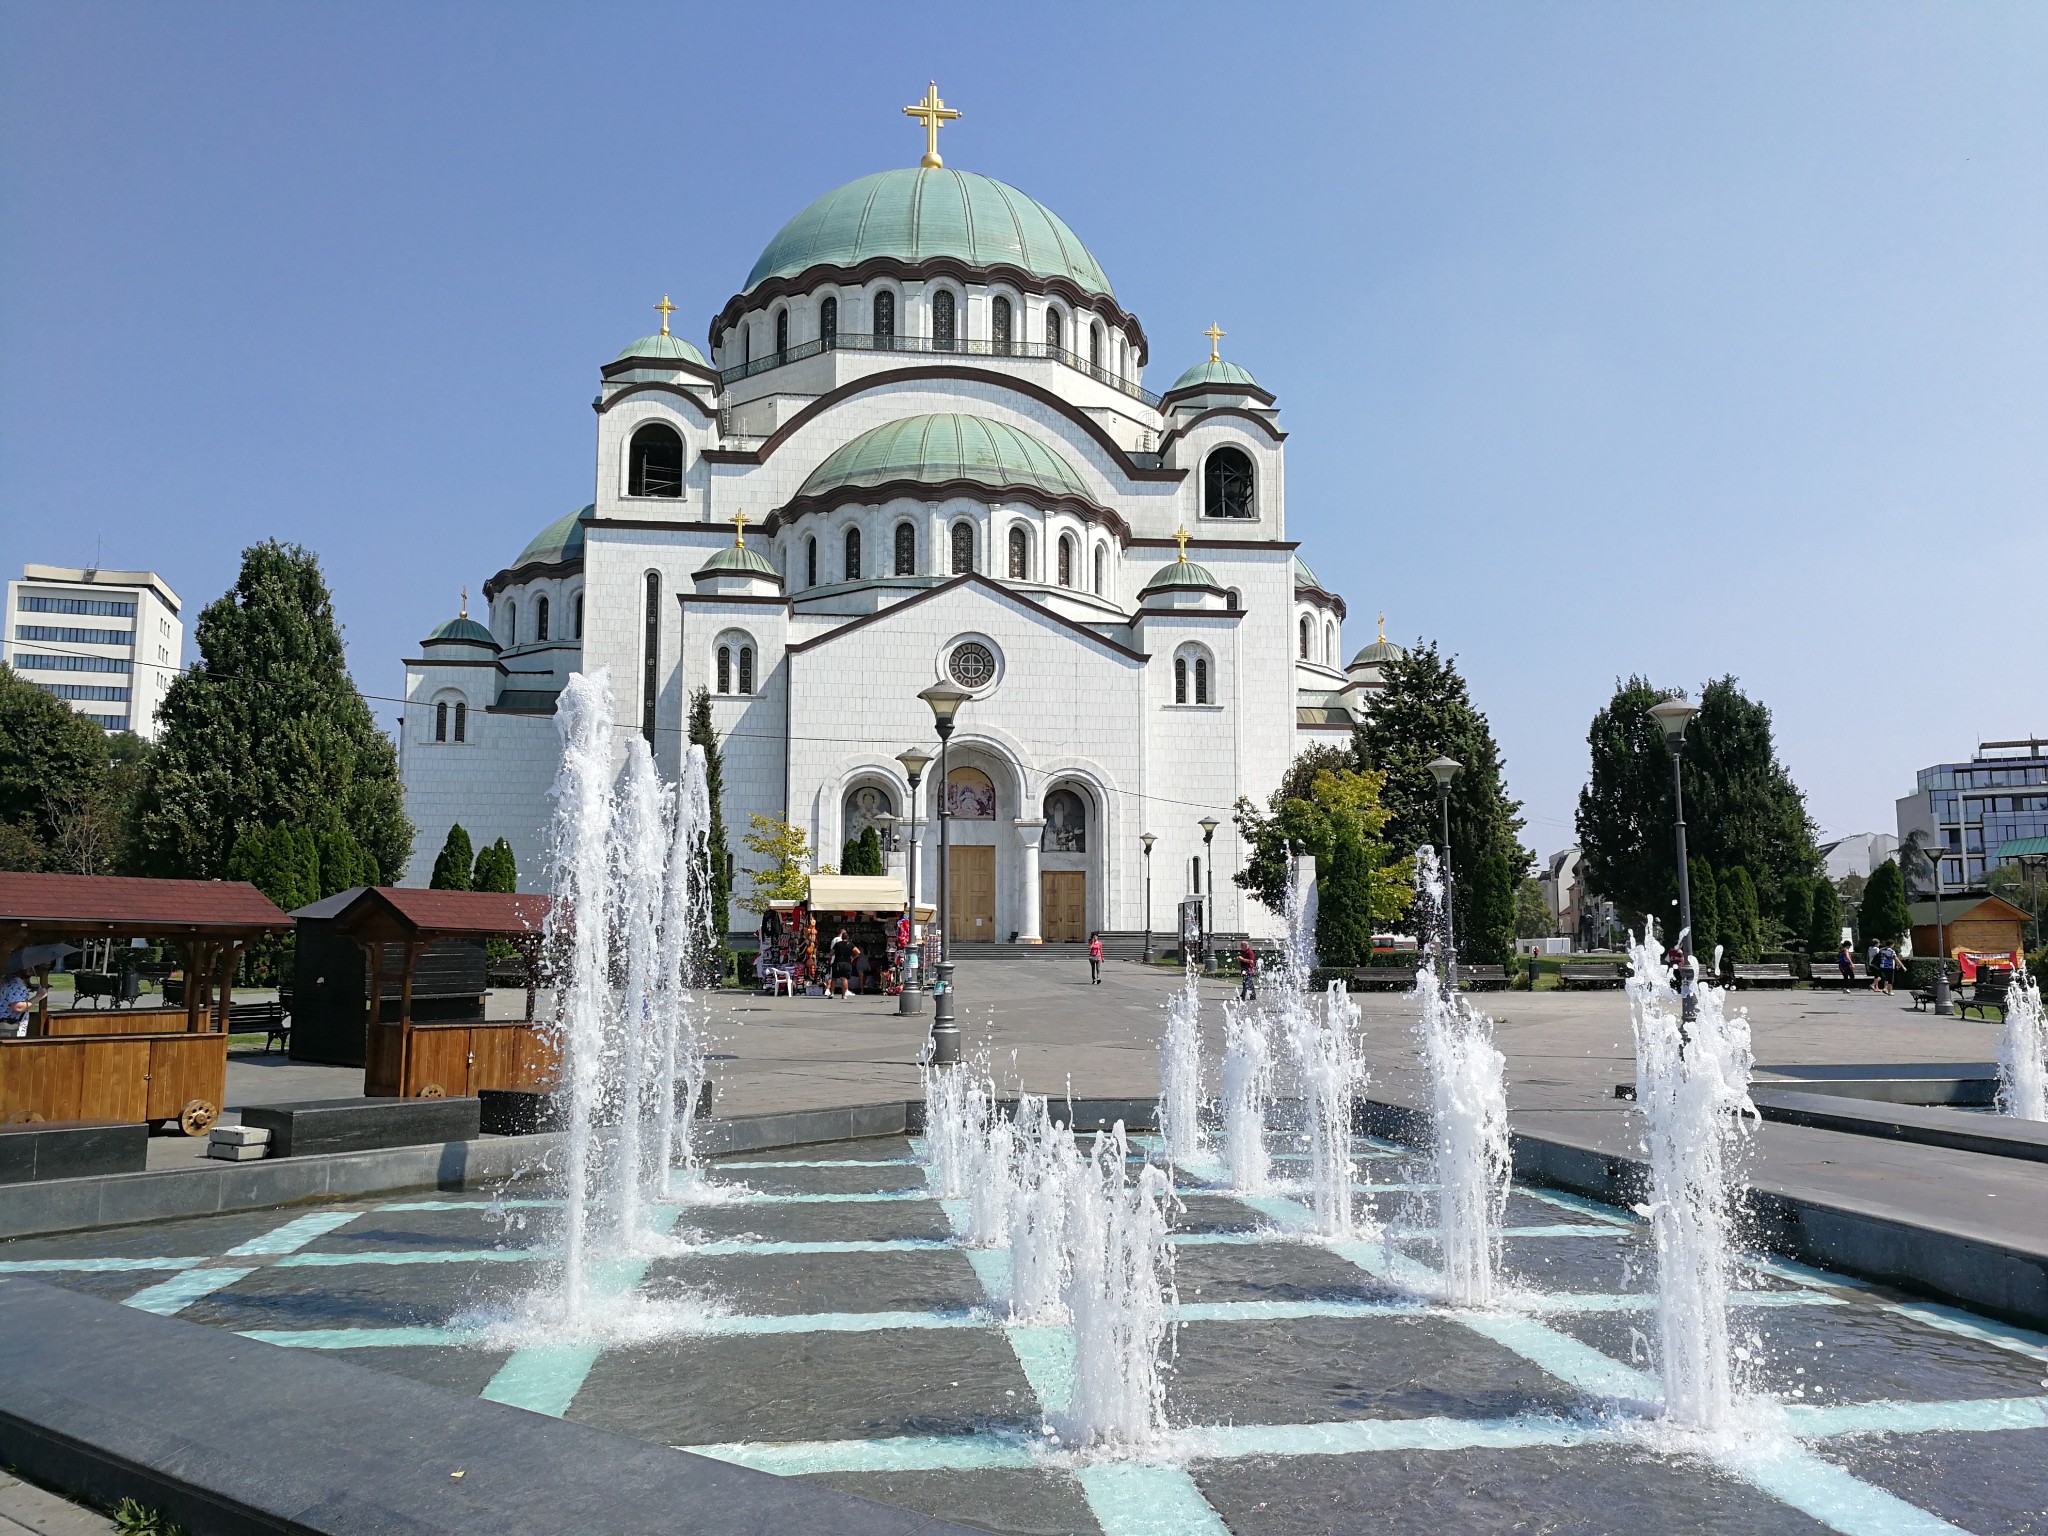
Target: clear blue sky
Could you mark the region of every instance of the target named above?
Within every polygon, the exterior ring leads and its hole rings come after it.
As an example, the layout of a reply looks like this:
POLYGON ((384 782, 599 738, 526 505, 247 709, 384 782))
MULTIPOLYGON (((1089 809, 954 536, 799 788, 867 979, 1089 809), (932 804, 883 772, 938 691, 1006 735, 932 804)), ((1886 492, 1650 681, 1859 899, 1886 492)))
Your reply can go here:
POLYGON ((918 130, 898 113, 932 75, 967 117, 945 133, 948 162, 1017 183, 1079 230, 1152 337, 1154 384, 1199 357, 1207 323, 1280 399, 1289 438, 1289 532, 1352 608, 1346 644, 1365 642, 1382 606, 1393 637, 1435 636, 1456 654, 1494 725, 1540 852, 1568 843, 1588 719, 1623 674, 1689 687, 1728 671, 1775 710, 1781 747, 1824 831, 1886 829, 1915 768, 1998 736, 2048 732, 2048 282, 2048 9, 2037 5, 651 6, 14 4, 0 25, 0 560, 154 566, 198 609, 231 582, 241 546, 272 534, 311 546, 326 564, 364 691, 396 695, 412 643, 546 522, 590 499, 596 367, 650 325, 663 291, 694 339, 783 220, 824 189, 918 154, 918 130))

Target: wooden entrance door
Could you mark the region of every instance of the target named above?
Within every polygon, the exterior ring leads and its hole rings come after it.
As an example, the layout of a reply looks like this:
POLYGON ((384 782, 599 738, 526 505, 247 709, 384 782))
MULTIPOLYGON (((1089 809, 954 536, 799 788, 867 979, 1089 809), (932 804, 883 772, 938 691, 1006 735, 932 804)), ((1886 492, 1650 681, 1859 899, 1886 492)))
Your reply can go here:
POLYGON ((956 846, 951 849, 949 920, 954 944, 995 942, 995 881, 996 851, 994 847, 956 846))
POLYGON ((1041 932, 1046 943, 1080 943, 1086 940, 1085 872, 1077 871, 1042 871, 1041 876, 1041 932))

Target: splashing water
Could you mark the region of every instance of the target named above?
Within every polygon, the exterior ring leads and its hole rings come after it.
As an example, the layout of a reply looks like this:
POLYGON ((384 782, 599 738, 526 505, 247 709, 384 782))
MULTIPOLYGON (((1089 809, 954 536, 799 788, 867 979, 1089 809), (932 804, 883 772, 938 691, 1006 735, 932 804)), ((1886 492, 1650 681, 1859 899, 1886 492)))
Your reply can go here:
POLYGON ((930 1067, 924 1073, 926 1155, 942 1198, 957 1199, 965 1196, 974 1155, 973 1143, 981 1128, 971 1120, 977 1085, 964 1064, 947 1067, 930 1067))
POLYGON ((619 1239, 629 1248, 637 1241, 643 1225, 646 1188, 646 1141, 641 1132, 649 1104, 653 1011, 667 835, 659 781, 647 741, 637 735, 628 742, 611 825, 611 860, 616 908, 614 931, 624 939, 625 980, 623 1004, 617 1028, 620 1068, 612 1111, 618 1120, 618 1176, 610 1189, 619 1239))
POLYGON ((1125 1179, 1129 1143, 1120 1120, 1108 1135, 1097 1134, 1092 1154, 1071 1169, 1064 1221, 1065 1293, 1073 1342, 1074 1380, 1066 1409, 1055 1418, 1062 1438, 1080 1449, 1133 1450, 1154 1444, 1165 1429, 1164 1389, 1159 1359, 1176 1303, 1167 1235, 1167 1206, 1172 1197, 1167 1175, 1157 1167, 1145 1165, 1134 1182, 1125 1179))
POLYGON ((1307 986, 1313 973, 1314 948, 1300 863, 1290 868, 1287 901, 1290 934, 1271 990, 1272 1010, 1287 1049, 1287 1067, 1301 1096, 1309 1174, 1308 1190, 1315 1231, 1324 1236, 1346 1238, 1361 1234, 1352 1198, 1354 1167, 1351 1152, 1355 1100, 1367 1081, 1356 1051, 1357 1012, 1341 982, 1332 982, 1324 995, 1322 1009, 1312 1007, 1307 986))
POLYGON ((965 1243, 970 1247, 991 1248, 1006 1246, 1010 1239, 1009 1217, 1016 1201, 1017 1137, 1013 1124, 994 1104, 992 1083, 977 1084, 972 1109, 982 1131, 969 1139, 968 1200, 969 1210, 965 1243))
POLYGON ((1161 1087, 1158 1106, 1159 1126, 1169 1163, 1184 1168, 1198 1159, 1202 1152, 1199 1116, 1202 1094, 1199 972, 1191 960, 1185 967, 1183 984, 1166 1003, 1167 1023, 1160 1044, 1161 1087))
POLYGON ((1065 1263, 1063 1243, 1068 1185, 1082 1167, 1071 1133, 1052 1120, 1046 1099, 1026 1093, 1019 1097, 1015 1120, 1017 1134, 1014 1197, 1010 1203, 1008 1237, 1011 1256, 1010 1310, 1014 1322, 1050 1323, 1062 1317, 1065 1263))
MULTIPOLYGON (((1437 1185, 1438 1223, 1444 1299, 1456 1306, 1484 1307, 1496 1300, 1502 1227, 1512 1170, 1505 1084, 1505 1057, 1494 1044, 1492 1020, 1439 978, 1435 957, 1417 974, 1420 1049, 1431 1086, 1433 1182, 1437 1185)), ((1426 845, 1417 850, 1415 882, 1423 927, 1435 937, 1431 949, 1440 955, 1445 891, 1434 849, 1426 845)))
POLYGON ((1266 1135, 1266 1116, 1272 1096, 1273 1060, 1262 1013, 1228 1000, 1225 1004, 1225 1050, 1222 1067, 1224 1159, 1231 1189, 1243 1193, 1263 1193, 1269 1188, 1270 1166, 1266 1135))
POLYGON ((1998 1104, 2001 1114, 2034 1121, 2048 1121, 2048 1015, 2044 1015, 2041 991, 2025 969, 2016 969, 2004 1006, 2004 1019, 1998 1054, 1999 1076, 1998 1104))
POLYGON ((1637 1102, 1644 1116, 1651 1180, 1648 1203, 1637 1209, 1651 1224, 1658 1257, 1658 1330, 1666 1419, 1693 1430, 1725 1428, 1733 1417, 1736 1388, 1731 1362, 1728 1307, 1737 1201, 1737 1165, 1757 1114, 1747 1092, 1752 1059, 1749 1022, 1743 1010, 1725 1011, 1725 990, 1702 982, 1697 988, 1696 1018, 1683 1022, 1671 971, 1662 962, 1653 924, 1631 945, 1632 973, 1628 981, 1637 1068, 1637 1102))
POLYGON ((654 1192, 658 1199, 671 1193, 673 1167, 694 1168, 697 1160, 692 1142, 695 1110, 707 1073, 706 1049, 695 1011, 691 981, 712 943, 712 916, 708 843, 711 815, 705 751, 700 744, 688 747, 669 823, 654 1010, 659 1059, 654 1125, 657 1149, 654 1192), (677 1113, 679 1082, 683 1109, 679 1127, 677 1113))

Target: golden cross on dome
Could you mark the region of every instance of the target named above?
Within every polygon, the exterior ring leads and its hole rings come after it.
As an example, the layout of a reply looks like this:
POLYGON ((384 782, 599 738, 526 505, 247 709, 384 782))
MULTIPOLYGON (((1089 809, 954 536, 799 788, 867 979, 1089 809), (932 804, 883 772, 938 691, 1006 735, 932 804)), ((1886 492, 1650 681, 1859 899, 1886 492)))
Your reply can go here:
POLYGON ((744 548, 744 527, 748 520, 742 508, 734 513, 734 524, 736 540, 736 547, 744 548))
POLYGON ((1386 640, 1384 626, 1384 610, 1379 613, 1378 620, 1378 638, 1381 643, 1386 640))
POLYGON ((1174 537, 1179 546, 1178 563, 1187 563, 1186 549, 1190 536, 1184 526, 1177 528, 1174 537))
POLYGON ((928 83, 927 93, 919 103, 902 108, 903 113, 921 121, 926 131, 926 151, 920 163, 920 168, 941 168, 943 163, 938 150, 938 131, 943 123, 958 119, 963 115, 960 111, 946 107, 937 92, 935 81, 928 83))
POLYGON ((677 307, 671 303, 669 297, 665 294, 661 302, 653 306, 661 315, 661 327, 660 334, 666 336, 670 334, 668 319, 669 315, 674 312, 677 307))
POLYGON ((1211 326, 1201 333, 1210 340, 1211 346, 1210 363, 1221 361, 1218 345, 1221 338, 1228 334, 1212 321, 1211 326))
POLYGON ((460 613, 459 611, 459 617, 463 619, 467 619, 467 595, 466 586, 462 589, 460 613))

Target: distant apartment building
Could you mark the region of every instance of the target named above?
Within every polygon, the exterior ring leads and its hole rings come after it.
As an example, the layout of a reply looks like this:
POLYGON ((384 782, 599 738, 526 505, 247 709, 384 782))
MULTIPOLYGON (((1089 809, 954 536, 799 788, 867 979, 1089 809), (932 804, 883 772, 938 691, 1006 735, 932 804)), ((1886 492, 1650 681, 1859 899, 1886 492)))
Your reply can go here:
POLYGON ((154 572, 66 568, 27 563, 20 578, 8 582, 5 633, 0 639, 0 658, 26 680, 68 703, 74 711, 110 732, 128 730, 152 741, 158 734, 156 711, 182 664, 183 629, 178 595, 154 572))
POLYGON ((1915 793, 1897 800, 1898 837, 1902 843, 1917 830, 1942 851, 1941 884, 1949 891, 1982 889, 1987 871, 2017 854, 2008 845, 2048 836, 2048 738, 1983 742, 1970 761, 1939 764, 1919 771, 1915 793))
POLYGON ((1853 875, 1867 877, 1880 865, 1896 856, 1900 840, 1891 833, 1866 832, 1821 843, 1819 847, 1825 878, 1837 883, 1853 875))

